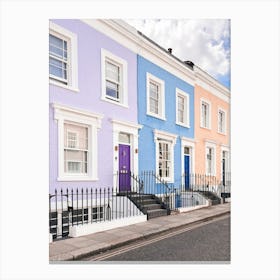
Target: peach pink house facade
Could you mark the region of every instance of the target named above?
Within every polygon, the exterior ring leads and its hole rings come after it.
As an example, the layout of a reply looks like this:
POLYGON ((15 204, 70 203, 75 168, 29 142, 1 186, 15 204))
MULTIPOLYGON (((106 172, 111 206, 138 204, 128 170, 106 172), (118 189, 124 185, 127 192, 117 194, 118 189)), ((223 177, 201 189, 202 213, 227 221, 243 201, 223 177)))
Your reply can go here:
POLYGON ((230 91, 209 75, 198 67, 195 66, 194 69, 196 78, 195 87, 195 168, 195 173, 200 174, 204 174, 214 176, 218 182, 225 182, 226 177, 230 176, 230 91))

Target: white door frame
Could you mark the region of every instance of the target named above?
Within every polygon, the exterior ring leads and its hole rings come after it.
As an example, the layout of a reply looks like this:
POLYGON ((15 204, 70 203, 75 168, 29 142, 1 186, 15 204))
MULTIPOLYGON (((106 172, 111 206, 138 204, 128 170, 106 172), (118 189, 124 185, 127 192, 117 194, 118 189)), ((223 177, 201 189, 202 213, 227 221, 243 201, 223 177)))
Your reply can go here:
MULTIPOLYGON (((118 191, 117 190, 117 183, 115 175, 116 175, 119 169, 119 161, 118 154, 119 144, 123 144, 119 142, 119 133, 122 132, 130 135, 130 144, 129 144, 131 148, 130 151, 130 168, 131 172, 135 175, 138 175, 138 130, 142 128, 142 126, 137 124, 112 119, 111 121, 113 125, 113 184, 114 190, 118 191)), ((130 191, 133 191, 132 187, 130 191)))
MULTIPOLYGON (((184 147, 188 147, 190 150, 189 156, 190 158, 190 174, 194 172, 195 170, 195 143, 196 141, 192 139, 184 137, 181 137, 181 182, 183 186, 184 184, 184 169, 185 171, 184 162, 184 155, 185 155, 184 151, 184 147)), ((191 181, 190 182, 191 184, 191 181)))

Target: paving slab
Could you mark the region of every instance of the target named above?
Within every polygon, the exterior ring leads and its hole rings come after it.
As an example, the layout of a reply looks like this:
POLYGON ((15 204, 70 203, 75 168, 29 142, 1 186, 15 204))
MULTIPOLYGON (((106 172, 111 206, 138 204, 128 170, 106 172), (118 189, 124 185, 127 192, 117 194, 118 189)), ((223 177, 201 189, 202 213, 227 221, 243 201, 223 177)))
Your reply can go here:
POLYGON ((58 255, 70 252, 75 249, 78 248, 70 244, 66 244, 63 242, 64 240, 61 241, 57 241, 53 243, 50 244, 50 248, 49 253, 50 256, 58 255), (56 243, 59 242, 59 244, 56 243))
POLYGON ((115 239, 119 237, 115 235, 107 232, 108 231, 104 231, 102 232, 96 233, 91 239, 96 241, 105 242, 106 242, 111 239, 115 239))
POLYGON ((73 259, 78 259, 84 257, 85 257, 94 253, 96 253, 96 254, 102 250, 110 249, 111 247, 111 245, 107 243, 96 243, 95 245, 87 246, 88 247, 83 247, 77 250, 71 251, 70 254, 72 255, 73 259))

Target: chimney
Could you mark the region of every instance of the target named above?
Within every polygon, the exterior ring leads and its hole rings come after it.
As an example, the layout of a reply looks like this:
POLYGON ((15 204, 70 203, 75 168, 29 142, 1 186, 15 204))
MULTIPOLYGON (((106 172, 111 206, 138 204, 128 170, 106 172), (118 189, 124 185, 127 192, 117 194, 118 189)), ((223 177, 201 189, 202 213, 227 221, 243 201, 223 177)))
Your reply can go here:
POLYGON ((172 53, 172 48, 168 48, 168 51, 171 55, 172 53))
POLYGON ((192 68, 193 68, 194 64, 192 61, 184 61, 185 65, 186 64, 192 68))

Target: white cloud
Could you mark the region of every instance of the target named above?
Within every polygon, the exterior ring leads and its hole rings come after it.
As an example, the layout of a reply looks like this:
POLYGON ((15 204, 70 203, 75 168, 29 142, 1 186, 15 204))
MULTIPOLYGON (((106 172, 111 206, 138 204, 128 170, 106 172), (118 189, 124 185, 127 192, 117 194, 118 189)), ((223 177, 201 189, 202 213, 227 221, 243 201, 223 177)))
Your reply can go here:
POLYGON ((228 75, 230 68, 230 52, 228 44, 230 33, 230 25, 228 20, 218 19, 189 20, 185 19, 178 19, 174 20, 170 19, 156 20, 138 20, 127 20, 128 23, 140 31, 160 45, 165 48, 173 48, 173 54, 182 60, 190 60, 210 74, 215 77, 228 75))

